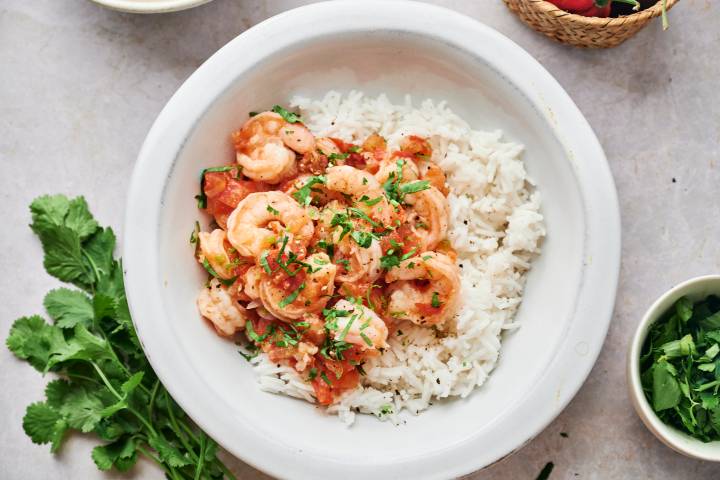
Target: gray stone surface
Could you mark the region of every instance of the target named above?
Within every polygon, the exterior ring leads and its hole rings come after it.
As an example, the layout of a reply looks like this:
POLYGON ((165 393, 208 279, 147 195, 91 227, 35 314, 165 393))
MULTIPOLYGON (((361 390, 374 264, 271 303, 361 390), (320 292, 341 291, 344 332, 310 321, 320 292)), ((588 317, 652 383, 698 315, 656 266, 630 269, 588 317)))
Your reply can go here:
MULTIPOLYGON (((470 15, 503 32, 540 60, 568 91, 598 133, 616 179, 623 216, 623 267, 614 318, 602 353, 587 382, 568 408, 535 440, 504 462, 470 476, 473 480, 534 478, 548 460, 556 464, 551 478, 720 478, 720 466, 687 459, 662 446, 643 426, 632 409, 625 390, 625 354, 630 337, 644 310, 657 296, 677 282, 699 274, 716 273, 720 268, 720 210, 716 186, 720 185, 720 103, 717 99, 720 75, 720 5, 709 0, 686 0, 670 13, 671 30, 662 32, 658 21, 623 46, 609 51, 584 51, 555 44, 525 28, 498 0, 435 0, 440 4, 470 15)), ((0 14, 0 161, 2 166, 0 260, 0 334, 4 339, 14 318, 41 311, 42 295, 56 284, 42 270, 39 244, 30 233, 27 205, 36 196, 50 191, 85 195, 101 223, 121 228, 128 181, 137 151, 155 116, 182 81, 220 46, 262 19, 307 2, 287 0, 218 0, 191 11, 157 16, 138 16, 111 12, 84 0, 2 0, 0 14)), ((0 478, 11 480, 109 478, 97 471, 89 456, 91 439, 72 437, 60 455, 51 456, 46 446, 32 445, 22 431, 20 420, 27 403, 41 398, 44 379, 0 347, 0 478)), ((231 468, 243 479, 266 479, 265 475, 229 457, 231 468)), ((135 471, 136 478, 161 478, 161 473, 148 464, 135 471)))

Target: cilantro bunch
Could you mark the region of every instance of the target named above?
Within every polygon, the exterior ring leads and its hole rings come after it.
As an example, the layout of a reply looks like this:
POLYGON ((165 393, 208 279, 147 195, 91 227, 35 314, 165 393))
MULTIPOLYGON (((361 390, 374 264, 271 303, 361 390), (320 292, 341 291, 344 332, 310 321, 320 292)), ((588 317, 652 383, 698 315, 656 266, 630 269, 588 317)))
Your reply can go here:
POLYGON ((710 296, 703 300, 695 303, 686 298, 682 298, 676 302, 672 309, 651 326, 642 350, 640 360, 641 382, 646 396, 654 411, 663 422, 706 442, 720 439, 720 297, 710 296))
POLYGON ((112 229, 100 227, 89 211, 84 199, 58 195, 38 197, 31 203, 32 229, 41 241, 44 252, 44 267, 49 274, 78 288, 58 288, 45 295, 44 305, 52 324, 37 315, 20 318, 13 323, 6 345, 16 356, 26 361, 43 374, 53 372, 59 376, 46 385, 44 401, 29 404, 23 422, 23 429, 35 444, 51 443, 51 452, 58 452, 66 434, 71 431, 93 432, 104 442, 92 450, 92 458, 99 469, 125 471, 133 467, 141 454, 158 464, 171 480, 235 478, 217 457, 217 444, 193 424, 165 390, 146 359, 131 320, 124 289, 121 264, 113 255, 116 239, 112 229))

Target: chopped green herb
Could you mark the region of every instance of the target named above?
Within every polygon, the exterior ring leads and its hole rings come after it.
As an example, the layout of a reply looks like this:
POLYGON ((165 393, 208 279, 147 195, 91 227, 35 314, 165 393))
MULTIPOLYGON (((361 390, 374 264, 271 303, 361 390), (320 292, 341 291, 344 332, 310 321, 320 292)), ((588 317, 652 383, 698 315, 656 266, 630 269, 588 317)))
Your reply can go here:
POLYGON ((297 191, 292 194, 292 195, 300 204, 305 206, 310 205, 311 201, 312 201, 311 194, 313 190, 312 187, 318 184, 325 184, 327 179, 323 176, 314 176, 309 178, 308 178, 304 185, 297 191))
POLYGON ((413 248, 409 251, 401 256, 400 259, 402 261, 406 260, 410 258, 416 253, 417 249, 416 247, 414 248, 413 248))
POLYGON ((304 282, 299 287, 292 292, 286 297, 282 299, 279 303, 280 308, 284 308, 288 305, 295 301, 302 290, 306 287, 304 282))
POLYGON ((346 153, 343 153, 339 154, 335 153, 331 153, 331 154, 327 156, 329 161, 330 159, 331 161, 338 160, 344 160, 348 158, 350 154, 346 153))
POLYGON ((405 195, 419 192, 430 188, 429 181, 422 180, 420 181, 416 181, 400 185, 399 188, 403 195, 405 195))
POLYGON ((237 277, 233 277, 229 279, 225 279, 219 276, 217 273, 209 263, 206 258, 202 260, 202 265, 208 273, 219 280, 223 285, 228 286, 232 285, 237 279, 237 277))
POLYGON ((431 306, 434 308, 439 308, 442 304, 439 299, 439 295, 438 292, 433 292, 431 302, 431 306))
POLYGON ((309 374, 308 379, 310 381, 314 380, 317 376, 318 375, 318 371, 317 368, 313 367, 309 370, 309 374))
POLYGON ((360 152, 361 148, 360 146, 354 145, 350 147, 349 146, 348 151, 352 153, 356 153, 360 152))
POLYGON ((373 344, 371 340, 364 332, 360 332, 360 335, 363 340, 368 346, 372 347, 373 345, 373 344))
POLYGON ((199 239, 198 234, 199 236, 200 230, 200 225, 198 221, 196 221, 194 227, 193 231, 191 233, 190 238, 189 240, 191 244, 197 244, 199 239))
POLYGON ((686 298, 682 298, 658 320, 651 325, 641 352, 640 361, 641 381, 646 398, 661 421, 704 442, 720 440, 720 357, 720 297, 712 295, 695 303, 686 298))
POLYGON ((392 405, 388 404, 387 404, 380 406, 379 415, 381 415, 379 416, 392 414, 394 410, 393 409, 392 405))
POLYGON ((258 335, 255 331, 253 325, 251 321, 247 321, 245 325, 246 335, 252 340, 256 342, 261 342, 274 332, 274 327, 272 324, 263 335, 258 335))
POLYGON ((268 203, 267 207, 267 211, 274 215, 278 216, 280 212, 274 208, 270 205, 268 203))
POLYGON ((280 105, 276 105, 272 107, 272 112, 279 114, 283 119, 289 123, 296 123, 301 122, 301 117, 294 113, 287 110, 280 105))
POLYGON ((351 237, 360 247, 364 248, 368 248, 372 245, 372 241, 375 237, 371 232, 367 232, 355 230, 355 231, 351 232, 351 237))
POLYGON ((250 111, 248 115, 250 116, 248 117, 253 117, 258 115, 260 113, 255 111, 250 111))
POLYGON ((269 253, 267 250, 262 253, 260 257, 259 262, 263 269, 267 274, 272 274, 273 272, 269 265, 267 258, 269 253))
POLYGON ((327 385, 332 386, 332 384, 325 373, 326 372, 322 372, 320 375, 322 380, 327 384, 327 385))

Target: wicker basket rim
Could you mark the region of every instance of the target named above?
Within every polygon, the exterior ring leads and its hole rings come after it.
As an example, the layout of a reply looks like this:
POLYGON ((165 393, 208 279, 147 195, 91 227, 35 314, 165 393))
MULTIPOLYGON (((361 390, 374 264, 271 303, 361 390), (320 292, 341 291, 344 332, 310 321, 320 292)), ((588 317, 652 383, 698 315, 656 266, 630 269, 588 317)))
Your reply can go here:
MULTIPOLYGON (((659 0, 651 7, 630 15, 612 18, 588 17, 576 14, 570 13, 545 0, 529 0, 529 3, 538 10, 559 18, 580 24, 588 25, 605 26, 625 25, 628 23, 643 22, 662 15, 662 7, 661 0, 659 0)), ((678 0, 667 0, 667 10, 670 10, 678 0)))

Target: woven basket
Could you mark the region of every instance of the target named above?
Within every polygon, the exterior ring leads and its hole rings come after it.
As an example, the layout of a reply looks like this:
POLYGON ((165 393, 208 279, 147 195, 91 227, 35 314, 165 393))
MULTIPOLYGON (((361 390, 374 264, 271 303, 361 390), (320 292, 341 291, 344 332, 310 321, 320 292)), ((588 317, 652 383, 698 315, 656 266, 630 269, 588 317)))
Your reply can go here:
MULTIPOLYGON (((544 0, 504 0, 510 10, 517 14, 521 20, 537 31, 557 41, 581 47, 606 48, 617 46, 635 34, 654 18, 660 16, 662 12, 662 6, 660 1, 651 7, 633 14, 616 18, 609 18, 587 17, 569 13, 544 0)), ((667 7, 668 11, 679 0, 667 0, 667 7)))

